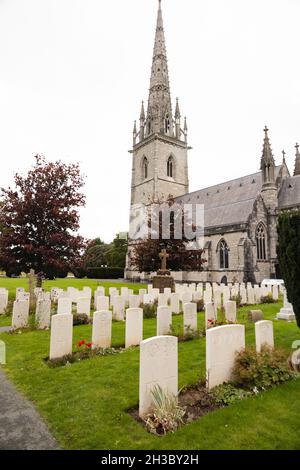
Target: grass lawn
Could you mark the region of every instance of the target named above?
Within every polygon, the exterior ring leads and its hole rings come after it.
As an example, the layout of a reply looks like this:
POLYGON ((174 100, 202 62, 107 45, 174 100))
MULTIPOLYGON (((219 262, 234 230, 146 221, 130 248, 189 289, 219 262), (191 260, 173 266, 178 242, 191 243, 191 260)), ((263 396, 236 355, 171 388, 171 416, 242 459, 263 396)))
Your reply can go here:
MULTIPOLYGON (((167 450, 182 449, 300 449, 300 380, 294 380, 257 396, 246 399, 229 407, 218 410, 164 437, 157 437, 149 434, 127 414, 127 409, 138 405, 139 348, 134 348, 113 356, 98 357, 55 369, 49 368, 42 360, 49 354, 49 332, 33 331, 15 335, 1 334, 0 338, 7 343, 7 364, 4 368, 8 376, 16 385, 36 406, 63 448, 68 449, 97 449, 118 450, 131 449, 167 450)), ((205 339, 203 338, 179 344, 179 386, 196 383, 205 374, 205 339)), ((290 352, 292 342, 300 338, 300 332, 295 323, 289 323, 274 321, 275 339, 277 346, 281 346, 290 352)), ((246 313, 249 308, 241 308, 239 312, 239 321, 246 324, 246 336, 247 344, 254 344, 254 325, 246 322, 246 313)), ((113 346, 122 346, 124 343, 125 323, 113 323, 113 346)), ((81 339, 89 340, 91 336, 91 326, 79 326, 74 328, 74 345, 81 339)), ((258 306, 264 311, 265 319, 274 319, 280 308, 279 304, 258 306)), ((144 320, 144 338, 155 335, 155 319, 144 320)), ((173 323, 182 324, 182 316, 173 316, 173 323)), ((204 314, 199 312, 199 326, 204 325, 204 314)))

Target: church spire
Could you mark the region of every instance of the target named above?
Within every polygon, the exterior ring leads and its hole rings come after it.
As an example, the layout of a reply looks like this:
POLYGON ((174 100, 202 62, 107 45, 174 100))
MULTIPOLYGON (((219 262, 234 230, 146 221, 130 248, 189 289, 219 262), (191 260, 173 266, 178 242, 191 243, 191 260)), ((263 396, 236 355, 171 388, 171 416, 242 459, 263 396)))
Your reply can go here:
POLYGON ((263 186, 264 185, 272 183, 275 184, 275 162, 272 151, 268 134, 269 129, 268 131, 267 125, 264 129, 265 136, 264 138, 263 151, 261 159, 261 164, 263 186))
POLYGON ((167 56, 162 13, 161 4, 161 0, 159 1, 155 38, 151 73, 149 94, 147 116, 147 122, 146 129, 147 135, 155 133, 166 134, 173 137, 173 120, 171 99, 168 68, 167 56))
POLYGON ((295 147, 296 149, 296 156, 295 163, 294 176, 300 175, 300 157, 299 148, 299 144, 297 143, 295 147))

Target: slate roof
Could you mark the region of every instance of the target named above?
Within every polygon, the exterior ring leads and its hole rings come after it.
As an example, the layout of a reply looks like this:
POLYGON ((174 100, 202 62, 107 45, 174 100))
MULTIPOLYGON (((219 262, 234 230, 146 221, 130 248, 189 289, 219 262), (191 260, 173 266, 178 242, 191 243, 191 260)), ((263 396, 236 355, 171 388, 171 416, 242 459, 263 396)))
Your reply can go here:
MULTIPOLYGON (((177 202, 188 204, 204 204, 205 211, 204 214, 204 219, 205 228, 218 227, 246 223, 250 214, 252 213, 254 203, 261 190, 262 184, 262 178, 261 171, 253 174, 226 182, 184 195, 180 197, 176 198, 177 202)), ((278 176, 281 166, 276 166, 276 177, 278 176)))
POLYGON ((300 175, 289 177, 283 181, 281 189, 279 193, 279 209, 286 209, 291 208, 296 206, 300 206, 300 175))

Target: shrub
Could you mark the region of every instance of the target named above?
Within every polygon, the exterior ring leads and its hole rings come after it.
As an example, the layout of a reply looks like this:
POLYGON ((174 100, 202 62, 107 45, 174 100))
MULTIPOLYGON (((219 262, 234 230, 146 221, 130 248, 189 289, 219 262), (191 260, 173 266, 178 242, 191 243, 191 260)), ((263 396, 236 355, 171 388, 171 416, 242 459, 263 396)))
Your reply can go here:
POLYGON ((211 393, 215 400, 216 404, 223 406, 227 406, 232 404, 242 399, 251 394, 251 393, 244 390, 240 388, 236 388, 232 383, 226 383, 213 388, 210 393, 211 393))
POLYGON ((160 386, 156 386, 152 392, 152 411, 146 418, 145 423, 148 430, 154 434, 165 434, 168 432, 175 432, 183 421, 184 416, 186 412, 184 408, 178 405, 177 396, 164 392, 160 386))
POLYGON ((87 268, 86 272, 87 278, 92 279, 123 279, 124 277, 124 268, 118 267, 89 267, 91 268, 87 268))
POLYGON ((84 314, 79 314, 75 313, 73 316, 73 326, 84 325, 89 324, 91 323, 91 319, 88 315, 84 314))
POLYGON ((146 304, 142 304, 141 307, 143 310, 143 314, 144 318, 156 318, 157 314, 157 309, 158 303, 156 299, 153 303, 146 304))
POLYGON ((240 294, 235 295, 237 296, 233 296, 232 295, 231 300, 236 302, 237 309, 238 307, 239 309, 242 305, 242 299, 240 294))
POLYGON ((238 353, 237 355, 233 372, 233 376, 236 383, 246 389, 253 390, 253 389, 264 390, 278 384, 291 379, 294 375, 289 367, 285 352, 278 350, 273 350, 267 347, 263 347, 262 351, 258 353, 252 348, 248 347, 243 351, 238 353))
POLYGON ((196 303, 197 305, 197 312, 201 312, 204 311, 204 301, 205 300, 201 299, 193 303, 196 303))
POLYGON ((267 296, 262 296, 261 299, 261 303, 264 304, 270 304, 275 303, 277 302, 273 299, 272 294, 268 294, 267 296))

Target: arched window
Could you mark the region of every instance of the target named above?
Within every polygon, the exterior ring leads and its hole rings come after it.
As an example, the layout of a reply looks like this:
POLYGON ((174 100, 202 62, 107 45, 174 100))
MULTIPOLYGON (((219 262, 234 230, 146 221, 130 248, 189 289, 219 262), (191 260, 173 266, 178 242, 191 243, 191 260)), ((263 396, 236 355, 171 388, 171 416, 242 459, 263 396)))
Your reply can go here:
POLYGON ((228 269, 229 267, 229 249, 227 244, 225 240, 221 240, 219 244, 219 248, 220 264, 220 269, 228 269))
POLYGON ((148 178, 148 161, 146 157, 144 157, 143 162, 143 178, 146 179, 148 178))
POLYGON ((257 260, 262 261, 262 260, 266 260, 266 237, 264 225, 261 223, 257 226, 256 233, 256 238, 257 256, 257 260))
POLYGON ((174 161, 172 156, 170 156, 167 163, 167 176, 173 178, 174 172, 174 161))
POLYGON ((150 135, 152 130, 152 120, 150 115, 147 120, 147 134, 150 135))

